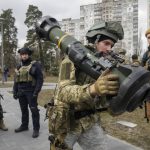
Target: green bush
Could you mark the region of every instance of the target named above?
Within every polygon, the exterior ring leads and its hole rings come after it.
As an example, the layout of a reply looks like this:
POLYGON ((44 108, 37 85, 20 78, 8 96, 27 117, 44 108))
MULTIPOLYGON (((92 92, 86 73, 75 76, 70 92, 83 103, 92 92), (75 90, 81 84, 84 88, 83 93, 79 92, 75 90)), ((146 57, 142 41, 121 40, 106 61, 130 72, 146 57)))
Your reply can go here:
POLYGON ((54 76, 58 76, 59 72, 59 68, 57 66, 53 66, 51 70, 51 74, 54 76))

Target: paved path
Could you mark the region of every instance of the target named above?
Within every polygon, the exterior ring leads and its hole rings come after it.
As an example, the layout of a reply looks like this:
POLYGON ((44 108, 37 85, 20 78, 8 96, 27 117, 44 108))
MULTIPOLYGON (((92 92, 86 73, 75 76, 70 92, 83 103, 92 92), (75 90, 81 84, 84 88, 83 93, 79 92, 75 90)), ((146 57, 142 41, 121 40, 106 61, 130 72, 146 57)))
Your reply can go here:
MULTIPOLYGON (((3 107, 6 112, 5 114, 4 112, 5 120, 5 121, 9 129, 9 131, 5 132, 4 131, 0 131, 0 150, 49 150, 48 131, 48 123, 47 119, 44 123, 45 111, 46 110, 40 107, 41 122, 41 126, 40 135, 38 138, 34 139, 30 136, 32 136, 32 123, 30 119, 29 130, 30 131, 27 131, 19 133, 14 133, 14 129, 20 125, 20 119, 21 115, 19 106, 18 101, 13 99, 12 94, 11 94, 7 92, 13 89, 11 88, 0 88, 0 93, 5 96, 4 97, 5 100, 3 101, 2 102, 3 107)), ((136 147, 124 141, 119 140, 110 136, 108 136, 109 140, 109 150, 143 150, 141 149, 136 147)), ((81 149, 77 143, 74 148, 74 150, 81 150, 81 149)), ((45 87, 52 87, 51 85, 49 86, 48 85, 45 87)))

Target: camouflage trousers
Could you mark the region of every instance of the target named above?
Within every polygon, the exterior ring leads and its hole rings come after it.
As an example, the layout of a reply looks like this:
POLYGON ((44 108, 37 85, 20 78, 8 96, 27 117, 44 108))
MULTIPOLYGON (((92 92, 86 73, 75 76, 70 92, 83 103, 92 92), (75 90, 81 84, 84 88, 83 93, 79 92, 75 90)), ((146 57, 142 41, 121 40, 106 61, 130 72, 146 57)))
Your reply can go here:
POLYGON ((97 122, 96 124, 94 124, 91 128, 87 130, 83 133, 79 134, 74 133, 70 133, 66 136, 65 141, 65 142, 68 146, 69 148, 73 150, 73 147, 76 142, 78 143, 83 150, 107 150, 107 137, 104 131, 99 125, 97 122))

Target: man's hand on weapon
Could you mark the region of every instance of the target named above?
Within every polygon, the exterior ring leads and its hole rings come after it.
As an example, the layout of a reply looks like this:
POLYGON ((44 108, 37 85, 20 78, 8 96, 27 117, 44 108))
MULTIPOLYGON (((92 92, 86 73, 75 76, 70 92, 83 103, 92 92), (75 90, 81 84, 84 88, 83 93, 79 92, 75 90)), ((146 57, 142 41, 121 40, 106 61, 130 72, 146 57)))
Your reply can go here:
POLYGON ((102 74, 93 85, 90 86, 90 91, 91 95, 97 95, 101 96, 110 95, 117 95, 119 87, 119 76, 115 74, 109 73, 109 70, 107 70, 102 73, 102 74))

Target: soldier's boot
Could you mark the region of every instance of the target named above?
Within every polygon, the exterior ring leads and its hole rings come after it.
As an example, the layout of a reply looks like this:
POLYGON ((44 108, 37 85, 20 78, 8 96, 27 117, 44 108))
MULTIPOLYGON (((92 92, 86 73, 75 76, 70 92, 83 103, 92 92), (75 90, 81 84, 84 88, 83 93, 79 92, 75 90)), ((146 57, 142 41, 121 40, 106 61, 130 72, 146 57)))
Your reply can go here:
POLYGON ((15 133, 18 133, 23 131, 27 131, 28 129, 28 127, 26 127, 20 126, 19 128, 15 129, 15 133))
POLYGON ((32 136, 33 138, 37 138, 39 135, 39 130, 34 130, 32 136))
POLYGON ((8 129, 4 123, 4 120, 2 118, 0 121, 0 129, 4 131, 8 131, 8 129))

